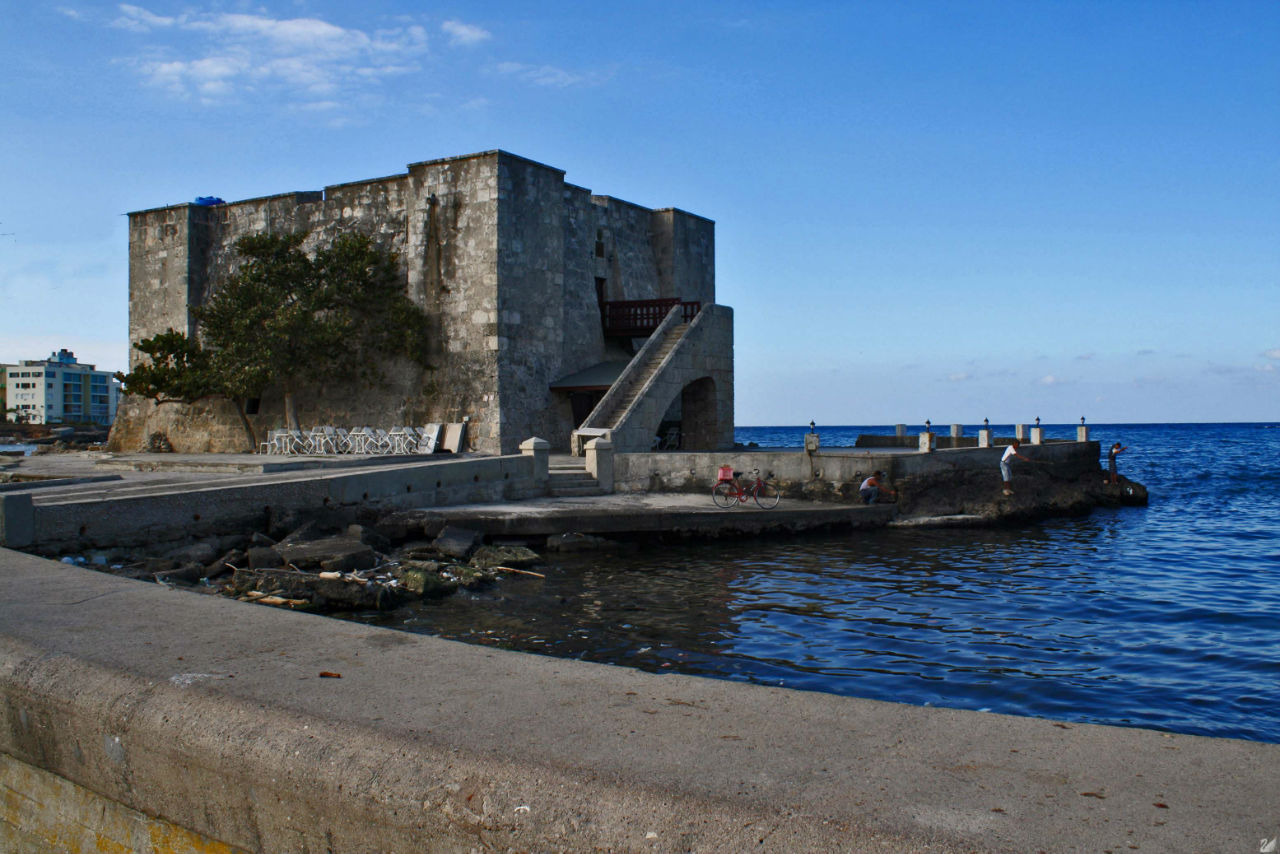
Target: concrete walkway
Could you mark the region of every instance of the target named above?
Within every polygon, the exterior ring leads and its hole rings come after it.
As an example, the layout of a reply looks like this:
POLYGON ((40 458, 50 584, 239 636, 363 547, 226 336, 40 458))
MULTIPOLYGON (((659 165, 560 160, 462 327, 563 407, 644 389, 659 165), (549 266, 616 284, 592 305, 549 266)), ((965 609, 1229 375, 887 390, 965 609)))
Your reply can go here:
POLYGON ((85 451, 68 453, 52 453, 18 458, 0 459, 0 472, 31 479, 25 481, 37 502, 55 495, 64 500, 73 495, 91 494, 107 499, 118 493, 144 492, 147 487, 162 488, 186 485, 226 485, 294 479, 301 473, 397 467, 410 463, 448 462, 474 457, 469 454, 426 456, 345 455, 341 456, 277 456, 245 454, 120 454, 85 451))
POLYGON ((809 851, 1255 851, 1280 828, 1275 785, 1280 746, 885 703, 511 653, 172 590, 0 550, 0 751, 131 806, 247 850, 809 851))

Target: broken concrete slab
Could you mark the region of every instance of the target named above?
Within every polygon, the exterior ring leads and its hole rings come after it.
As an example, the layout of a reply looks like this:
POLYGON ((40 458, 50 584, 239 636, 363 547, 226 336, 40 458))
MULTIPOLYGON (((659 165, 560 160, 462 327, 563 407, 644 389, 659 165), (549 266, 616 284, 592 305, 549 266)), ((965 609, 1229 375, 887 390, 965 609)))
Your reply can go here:
MULTIPOLYGON (((434 516, 430 512, 419 509, 414 509, 387 513, 380 516, 374 526, 375 530, 393 543, 399 543, 418 538, 424 535, 424 522, 434 516)), ((433 536, 434 532, 427 532, 426 536, 433 536)))
POLYGON ((435 539, 433 543, 434 548, 442 554, 465 561, 480 544, 482 540, 482 535, 476 531, 455 526, 446 526, 435 539))
POLYGON ((211 541, 203 540, 171 551, 166 556, 181 564, 192 563, 207 564, 214 560, 218 554, 217 547, 211 541))
POLYGON ((311 540, 306 542, 280 543, 273 550, 288 564, 301 568, 317 567, 334 571, 349 571, 372 568, 379 562, 374 549, 358 540, 340 536, 311 540))
POLYGON ((260 569, 283 566, 284 561, 280 554, 270 547, 251 547, 247 552, 247 562, 250 569, 260 569))

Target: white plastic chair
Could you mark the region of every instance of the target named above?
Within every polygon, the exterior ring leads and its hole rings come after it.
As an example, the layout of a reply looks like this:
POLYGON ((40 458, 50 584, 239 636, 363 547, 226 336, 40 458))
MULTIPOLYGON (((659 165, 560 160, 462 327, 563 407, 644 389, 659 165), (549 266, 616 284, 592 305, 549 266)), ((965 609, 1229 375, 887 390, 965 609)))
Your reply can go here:
POLYGON ((268 455, 283 453, 283 449, 280 443, 280 434, 284 431, 276 430, 270 430, 266 435, 266 440, 259 444, 259 453, 268 455))
POLYGON ((414 452, 418 443, 417 435, 413 428, 405 426, 395 428, 388 434, 392 444, 390 452, 397 455, 406 455, 414 452))
POLYGON ((334 428, 330 426, 317 427, 317 432, 313 430, 313 452, 323 454, 334 454, 338 453, 338 437, 334 428))
POLYGON ((292 454, 302 454, 309 453, 310 449, 310 445, 308 437, 299 430, 288 430, 284 438, 284 442, 286 449, 285 453, 292 454))
POLYGON ((355 429, 349 434, 351 453, 363 455, 371 452, 371 448, 373 444, 373 439, 369 427, 361 427, 355 429))

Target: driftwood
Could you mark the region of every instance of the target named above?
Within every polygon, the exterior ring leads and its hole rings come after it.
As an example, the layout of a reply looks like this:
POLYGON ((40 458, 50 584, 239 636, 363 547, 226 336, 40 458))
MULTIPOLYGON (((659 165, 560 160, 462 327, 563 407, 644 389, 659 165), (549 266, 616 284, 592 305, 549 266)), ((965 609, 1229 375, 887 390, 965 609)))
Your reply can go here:
POLYGON ((536 577, 545 579, 547 577, 544 574, 533 571, 503 566, 493 566, 488 569, 499 571, 536 577))

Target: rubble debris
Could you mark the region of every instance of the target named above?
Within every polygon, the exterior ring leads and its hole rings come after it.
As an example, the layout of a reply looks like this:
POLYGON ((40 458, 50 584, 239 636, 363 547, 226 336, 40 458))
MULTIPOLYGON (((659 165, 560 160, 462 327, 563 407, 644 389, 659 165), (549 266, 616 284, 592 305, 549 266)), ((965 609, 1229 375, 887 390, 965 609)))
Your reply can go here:
POLYGON ((510 567, 517 568, 525 568, 543 563, 543 559, 535 552, 527 547, 510 545, 485 545, 477 548, 470 558, 470 565, 482 568, 510 567))

